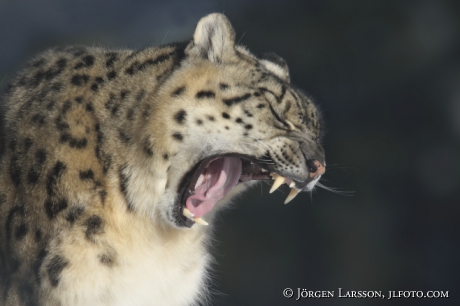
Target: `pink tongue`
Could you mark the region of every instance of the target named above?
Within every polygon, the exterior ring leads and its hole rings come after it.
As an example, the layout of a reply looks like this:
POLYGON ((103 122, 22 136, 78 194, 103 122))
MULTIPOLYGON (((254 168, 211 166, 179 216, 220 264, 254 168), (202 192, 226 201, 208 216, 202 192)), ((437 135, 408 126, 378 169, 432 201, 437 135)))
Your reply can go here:
POLYGON ((238 183, 242 170, 241 158, 231 157, 224 157, 216 160, 211 163, 200 176, 198 180, 199 186, 195 186, 195 194, 188 197, 186 201, 186 206, 196 217, 200 217, 211 211, 217 202, 221 199, 238 183))

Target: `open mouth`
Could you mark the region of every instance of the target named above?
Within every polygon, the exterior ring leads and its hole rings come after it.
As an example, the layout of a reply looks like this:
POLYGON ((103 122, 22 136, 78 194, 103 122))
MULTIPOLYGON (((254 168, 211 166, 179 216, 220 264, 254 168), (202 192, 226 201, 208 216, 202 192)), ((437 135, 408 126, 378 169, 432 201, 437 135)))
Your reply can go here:
POLYGON ((203 225, 209 225, 202 217, 213 209, 218 201, 225 197, 235 186, 246 181, 257 180, 275 180, 269 193, 273 192, 283 184, 286 184, 292 189, 285 202, 286 203, 290 202, 298 193, 304 189, 305 185, 271 171, 270 168, 271 163, 263 162, 251 157, 234 154, 229 155, 209 157, 200 162, 188 173, 184 176, 179 189, 180 194, 179 201, 175 208, 175 214, 179 225, 189 227, 196 223, 203 225))

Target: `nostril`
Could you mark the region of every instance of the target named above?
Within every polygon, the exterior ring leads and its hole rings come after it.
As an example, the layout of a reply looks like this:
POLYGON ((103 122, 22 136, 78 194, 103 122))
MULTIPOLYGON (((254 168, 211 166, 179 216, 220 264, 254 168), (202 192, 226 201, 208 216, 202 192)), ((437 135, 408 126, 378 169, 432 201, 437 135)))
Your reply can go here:
POLYGON ((318 166, 317 163, 320 163, 316 160, 309 160, 307 161, 308 171, 309 169, 310 173, 314 173, 318 170, 318 166))
POLYGON ((310 173, 310 177, 313 178, 323 175, 325 172, 325 168, 318 160, 310 159, 312 160, 308 160, 307 163, 308 169, 310 173))

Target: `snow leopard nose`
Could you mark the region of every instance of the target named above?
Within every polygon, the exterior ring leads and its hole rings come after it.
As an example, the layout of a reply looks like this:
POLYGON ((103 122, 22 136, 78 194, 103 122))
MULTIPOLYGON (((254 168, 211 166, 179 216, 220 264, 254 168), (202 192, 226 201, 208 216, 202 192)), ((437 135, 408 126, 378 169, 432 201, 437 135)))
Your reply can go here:
POLYGON ((307 164, 309 172, 309 179, 312 180, 313 180, 322 175, 325 173, 325 166, 323 166, 323 164, 317 160, 313 159, 311 159, 307 161, 307 164))
POLYGON ((318 143, 310 140, 304 140, 301 144, 301 149, 306 161, 306 165, 308 169, 308 176, 307 181, 311 181, 314 180, 325 173, 325 164, 326 166, 324 150, 322 146, 318 143))

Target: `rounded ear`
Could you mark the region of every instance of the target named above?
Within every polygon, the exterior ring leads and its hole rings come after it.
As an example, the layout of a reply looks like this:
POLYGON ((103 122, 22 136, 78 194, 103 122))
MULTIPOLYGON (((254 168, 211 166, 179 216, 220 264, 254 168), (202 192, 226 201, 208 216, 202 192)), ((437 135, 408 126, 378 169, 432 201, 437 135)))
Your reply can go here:
POLYGON ((191 55, 195 55, 206 58, 215 63, 220 63, 224 61, 226 56, 234 53, 234 44, 235 36, 234 31, 228 19, 223 14, 213 13, 202 18, 198 23, 193 37, 193 41, 187 48, 186 52, 191 55))
POLYGON ((287 64, 284 59, 283 59, 271 51, 270 53, 266 53, 261 56, 260 62, 265 68, 283 80, 289 83, 290 82, 290 78, 289 71, 287 64))

